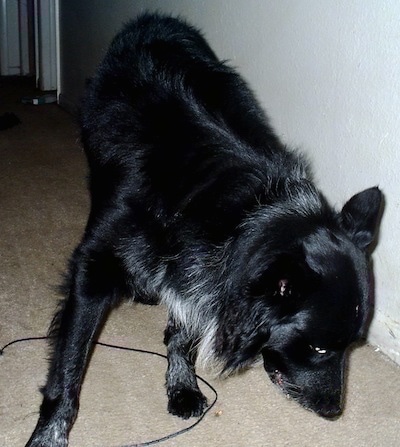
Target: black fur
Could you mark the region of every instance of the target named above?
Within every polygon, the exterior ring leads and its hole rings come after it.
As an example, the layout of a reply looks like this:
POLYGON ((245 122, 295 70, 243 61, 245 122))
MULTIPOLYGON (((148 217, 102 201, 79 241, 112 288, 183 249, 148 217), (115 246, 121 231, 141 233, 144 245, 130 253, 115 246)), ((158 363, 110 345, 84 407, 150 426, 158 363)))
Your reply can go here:
POLYGON ((27 447, 64 447, 77 413, 80 388, 93 344, 110 309, 126 297, 152 304, 162 301, 169 310, 169 321, 165 336, 169 359, 167 377, 168 411, 184 418, 201 415, 207 403, 196 383, 194 361, 214 365, 219 372, 229 373, 249 365, 262 356, 269 376, 287 393, 322 416, 333 417, 342 411, 343 374, 347 347, 362 336, 369 309, 368 248, 375 234, 381 199, 380 191, 373 187, 351 198, 340 213, 333 210, 312 182, 307 165, 300 155, 286 149, 270 128, 268 121, 247 85, 232 68, 218 60, 198 31, 178 19, 147 14, 126 26, 113 41, 96 74, 88 86, 82 112, 82 138, 90 169, 91 212, 84 235, 71 260, 64 304, 53 323, 52 332, 57 338, 38 424, 27 447))

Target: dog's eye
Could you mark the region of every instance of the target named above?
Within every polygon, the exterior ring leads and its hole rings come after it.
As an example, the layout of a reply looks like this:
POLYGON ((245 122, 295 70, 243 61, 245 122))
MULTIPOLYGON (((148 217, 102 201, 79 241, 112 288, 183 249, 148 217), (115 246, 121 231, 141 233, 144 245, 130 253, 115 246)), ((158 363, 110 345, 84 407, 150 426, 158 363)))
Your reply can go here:
POLYGON ((328 351, 325 349, 319 347, 315 347, 311 345, 308 346, 311 348, 311 349, 319 354, 324 355, 322 354, 327 354, 328 351))

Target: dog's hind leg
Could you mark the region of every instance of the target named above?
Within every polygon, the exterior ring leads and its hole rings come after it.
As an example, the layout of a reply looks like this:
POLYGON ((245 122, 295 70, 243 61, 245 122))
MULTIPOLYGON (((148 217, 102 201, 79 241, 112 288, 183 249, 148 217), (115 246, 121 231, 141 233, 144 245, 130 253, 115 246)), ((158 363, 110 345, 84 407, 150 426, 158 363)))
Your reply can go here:
POLYGON ((68 445, 68 435, 77 415, 81 385, 91 352, 94 340, 100 329, 115 299, 116 289, 113 276, 113 262, 112 257, 98 252, 85 252, 78 248, 71 264, 71 273, 66 300, 64 301, 62 310, 55 316, 53 333, 55 337, 53 357, 51 363, 47 383, 43 389, 44 398, 41 406, 39 419, 36 427, 26 447, 64 447, 68 445))
POLYGON ((170 317, 165 333, 164 341, 167 346, 168 367, 166 375, 166 382, 168 401, 168 410, 170 413, 186 419, 192 416, 200 416, 203 412, 207 405, 207 400, 200 390, 196 379, 194 362, 196 355, 192 339, 188 337, 185 329, 174 323, 173 319, 170 317))

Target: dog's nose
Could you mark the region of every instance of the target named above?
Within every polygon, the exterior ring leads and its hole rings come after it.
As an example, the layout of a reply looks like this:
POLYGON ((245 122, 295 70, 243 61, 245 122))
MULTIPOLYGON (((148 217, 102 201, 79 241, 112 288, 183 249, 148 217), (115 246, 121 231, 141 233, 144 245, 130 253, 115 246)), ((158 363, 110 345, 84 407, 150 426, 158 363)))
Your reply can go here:
POLYGON ((319 415, 327 419, 333 420, 334 419, 338 418, 342 413, 342 407, 339 405, 330 403, 326 403, 320 407, 318 411, 319 415))

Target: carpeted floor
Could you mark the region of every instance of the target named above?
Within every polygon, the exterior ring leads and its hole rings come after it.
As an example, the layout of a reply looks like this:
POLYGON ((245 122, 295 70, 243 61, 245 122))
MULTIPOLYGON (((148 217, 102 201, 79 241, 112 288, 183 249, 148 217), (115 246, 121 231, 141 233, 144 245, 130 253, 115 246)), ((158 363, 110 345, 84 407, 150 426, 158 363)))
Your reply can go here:
MULTIPOLYGON (((85 184, 86 171, 84 157, 79 145, 79 135, 73 119, 55 105, 30 106, 19 103, 20 96, 36 93, 26 81, 0 79, 0 116, 5 112, 14 112, 22 123, 0 133, 0 347, 17 338, 44 335, 59 298, 54 291, 70 253, 79 239, 86 220, 88 201, 85 184)), ((194 429, 161 444, 166 446, 217 447, 292 446, 301 447, 376 446, 400 446, 400 369, 372 347, 365 346, 352 353, 348 377, 347 405, 343 417, 334 422, 321 419, 286 399, 269 381, 261 367, 223 381, 212 380, 199 371, 218 390, 219 398, 215 406, 194 429)), ((153 440, 189 426, 196 420, 183 421, 167 413, 164 385, 165 360, 148 354, 113 350, 97 346, 82 390, 80 414, 70 436, 70 447, 113 447, 153 440)), ((47 349, 44 341, 32 341, 9 346, 0 358, 0 447, 23 447, 36 422, 40 396, 38 389, 44 383, 47 367, 47 349)), ((163 353, 162 336, 166 316, 163 308, 126 304, 112 314, 101 336, 101 341, 163 353)), ((206 393, 212 401, 213 393, 203 385, 206 393)))

